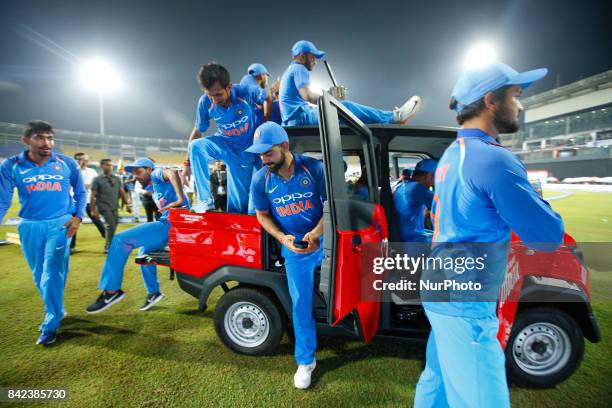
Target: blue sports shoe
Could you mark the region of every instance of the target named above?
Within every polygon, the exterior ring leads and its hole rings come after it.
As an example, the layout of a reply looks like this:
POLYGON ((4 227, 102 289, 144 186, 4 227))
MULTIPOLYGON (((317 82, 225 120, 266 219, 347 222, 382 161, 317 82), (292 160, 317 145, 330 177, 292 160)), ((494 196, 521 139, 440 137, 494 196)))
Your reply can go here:
POLYGON ((54 343, 56 340, 56 331, 43 331, 37 341, 36 344, 41 345, 48 345, 54 343))
MULTIPOLYGON (((69 314, 65 311, 64 311, 61 319, 62 320, 69 314)), ((39 326, 39 328, 38 328, 41 333, 42 331, 42 322, 39 326)))

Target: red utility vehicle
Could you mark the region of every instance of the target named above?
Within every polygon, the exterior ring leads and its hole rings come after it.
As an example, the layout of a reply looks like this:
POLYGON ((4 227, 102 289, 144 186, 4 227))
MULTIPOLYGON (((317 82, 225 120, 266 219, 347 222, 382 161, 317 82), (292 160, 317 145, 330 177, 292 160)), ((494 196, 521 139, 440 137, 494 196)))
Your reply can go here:
MULTIPOLYGON (((384 254, 388 249, 388 243, 399 240, 398 221, 392 196, 391 181, 400 177, 402 169, 424 158, 439 158, 456 136, 456 130, 451 128, 384 125, 366 126, 327 93, 319 101, 320 127, 288 128, 292 150, 322 159, 325 165, 328 197, 324 210, 324 261, 316 273, 313 310, 319 335, 342 335, 369 342, 375 337, 389 336, 394 339, 426 340, 430 328, 421 306, 386 294, 376 301, 364 301, 361 292, 362 249, 364 245, 379 245, 384 254), (367 194, 353 194, 356 179, 367 194)), ((216 305, 213 320, 222 343, 237 352, 252 355, 268 354, 274 351, 291 321, 291 304, 278 244, 264 232, 254 216, 216 212, 193 214, 185 210, 171 210, 169 253, 147 254, 137 261, 168 265, 176 275, 181 289, 199 299, 199 309, 205 311, 211 290, 220 286, 225 292, 216 305)), ((538 253, 527 248, 513 235, 506 277, 498 305, 499 329, 498 338, 506 354, 508 374, 512 382, 535 387, 550 387, 568 378, 580 364, 584 351, 584 337, 592 342, 600 341, 600 332, 590 305, 589 276, 574 240, 566 234, 564 245, 554 253, 538 253)))

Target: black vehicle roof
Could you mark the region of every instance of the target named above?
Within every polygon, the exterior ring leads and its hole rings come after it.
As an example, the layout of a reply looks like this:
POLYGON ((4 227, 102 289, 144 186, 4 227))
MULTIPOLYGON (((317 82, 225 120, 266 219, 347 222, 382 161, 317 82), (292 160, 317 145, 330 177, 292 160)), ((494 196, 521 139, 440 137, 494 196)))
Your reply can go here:
MULTIPOLYGON (((367 125, 374 137, 384 144, 388 144, 388 151, 393 152, 417 152, 426 153, 435 158, 439 158, 451 142, 456 139, 457 128, 437 126, 416 126, 375 124, 377 125, 367 125)), ((306 126, 302 127, 286 127, 292 150, 299 152, 317 152, 322 150, 319 137, 319 128, 315 126, 306 126)), ((361 144, 358 136, 348 126, 341 126, 343 150, 361 150, 361 144)))

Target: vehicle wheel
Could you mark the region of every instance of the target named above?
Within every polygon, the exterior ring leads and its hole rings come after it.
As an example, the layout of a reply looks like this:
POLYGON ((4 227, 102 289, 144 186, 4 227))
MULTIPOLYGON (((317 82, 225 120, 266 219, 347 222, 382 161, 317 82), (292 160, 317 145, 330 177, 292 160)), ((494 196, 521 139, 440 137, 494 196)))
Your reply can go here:
POLYGON ((218 302, 216 306, 213 318, 217 334, 223 343, 232 350, 238 353, 250 355, 262 355, 271 354, 277 347, 281 340, 285 327, 285 320, 280 308, 271 294, 264 290, 252 288, 237 287, 224 294, 218 302))
POLYGON ((516 320, 506 350, 506 363, 509 381, 515 384, 529 387, 542 388, 552 387, 570 377, 580 364, 584 353, 584 341, 583 334, 578 324, 566 313, 560 310, 551 308, 535 308, 523 310, 516 320))

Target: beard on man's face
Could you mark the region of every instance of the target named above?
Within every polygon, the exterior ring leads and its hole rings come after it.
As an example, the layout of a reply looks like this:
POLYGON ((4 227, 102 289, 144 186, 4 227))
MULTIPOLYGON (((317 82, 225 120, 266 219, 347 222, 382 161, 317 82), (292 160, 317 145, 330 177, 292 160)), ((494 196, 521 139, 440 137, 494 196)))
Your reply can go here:
POLYGON ((501 109, 496 112, 494 119, 494 124, 499 133, 514 133, 518 131, 520 126, 518 116, 514 116, 513 112, 508 106, 504 104, 501 109))
POLYGON ((267 164, 268 167, 272 172, 277 173, 281 169, 284 164, 286 160, 286 156, 285 152, 281 151, 281 155, 280 159, 276 162, 267 164))

